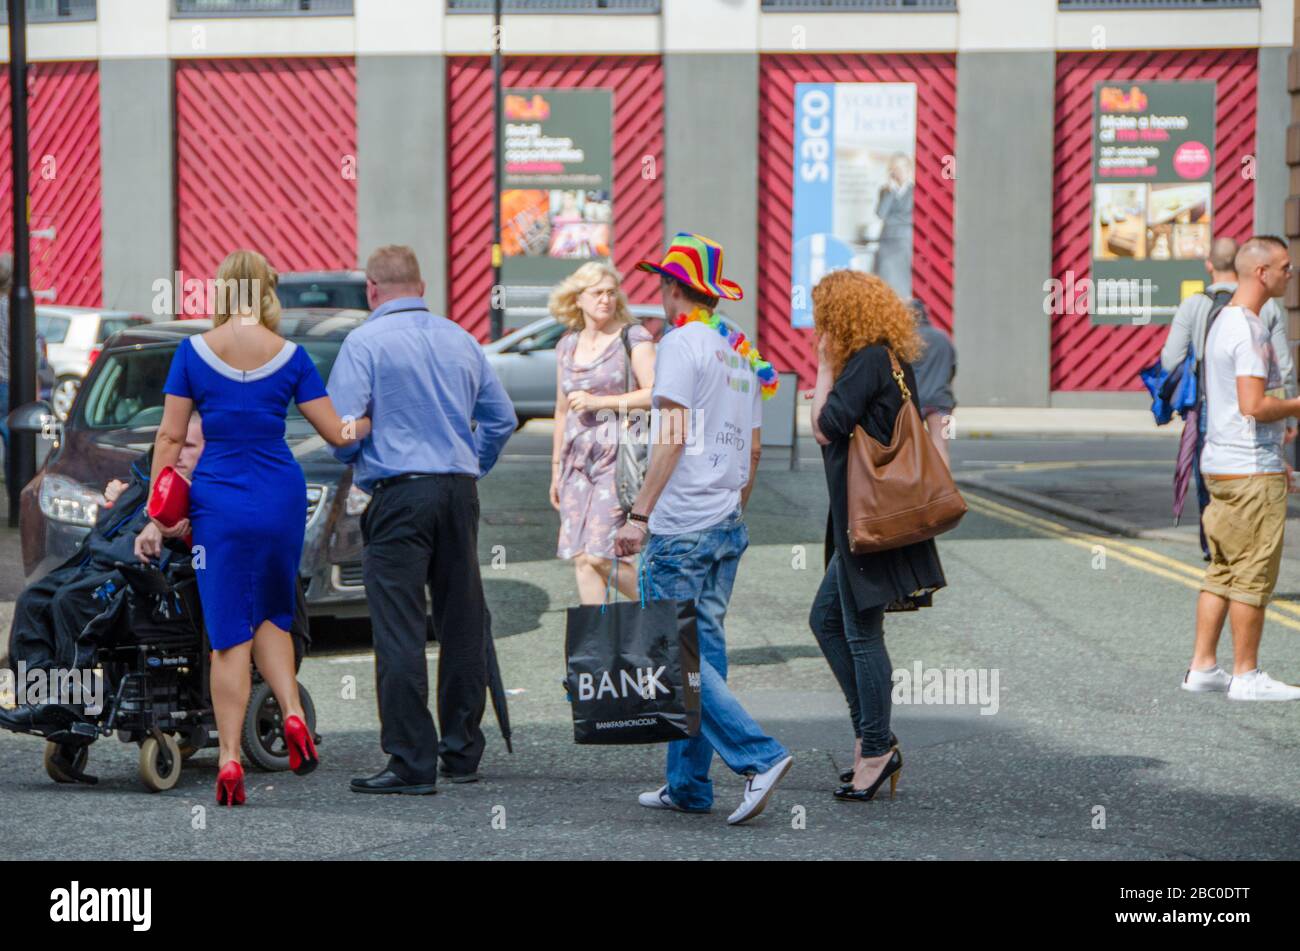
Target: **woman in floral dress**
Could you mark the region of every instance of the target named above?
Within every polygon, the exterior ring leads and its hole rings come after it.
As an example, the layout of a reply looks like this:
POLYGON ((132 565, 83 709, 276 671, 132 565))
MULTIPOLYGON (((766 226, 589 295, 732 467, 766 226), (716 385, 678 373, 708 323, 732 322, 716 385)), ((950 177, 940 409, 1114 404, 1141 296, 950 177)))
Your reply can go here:
MULTIPOLYGON (((550 498, 561 519, 557 557, 573 560, 580 601, 584 604, 601 604, 615 563, 613 538, 626 519, 617 496, 615 480, 620 418, 625 411, 650 409, 654 367, 653 335, 631 317, 618 272, 603 262, 588 262, 558 286, 551 295, 551 312, 570 328, 557 345, 557 389, 550 498), (631 353, 631 388, 628 384, 628 349, 631 353)), ((635 561, 624 561, 614 579, 620 591, 632 598, 637 594, 635 561)))

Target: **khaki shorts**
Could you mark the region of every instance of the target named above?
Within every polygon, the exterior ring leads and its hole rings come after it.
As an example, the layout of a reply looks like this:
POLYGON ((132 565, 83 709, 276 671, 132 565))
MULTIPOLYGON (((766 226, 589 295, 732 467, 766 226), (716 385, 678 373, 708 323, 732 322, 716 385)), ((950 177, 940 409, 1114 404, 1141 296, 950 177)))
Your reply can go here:
POLYGON ((1265 474, 1232 479, 1205 477, 1211 500, 1204 513, 1203 524, 1211 555, 1201 589, 1228 599, 1260 607, 1267 604, 1274 590, 1280 569, 1287 504, 1287 483, 1284 474, 1265 474))

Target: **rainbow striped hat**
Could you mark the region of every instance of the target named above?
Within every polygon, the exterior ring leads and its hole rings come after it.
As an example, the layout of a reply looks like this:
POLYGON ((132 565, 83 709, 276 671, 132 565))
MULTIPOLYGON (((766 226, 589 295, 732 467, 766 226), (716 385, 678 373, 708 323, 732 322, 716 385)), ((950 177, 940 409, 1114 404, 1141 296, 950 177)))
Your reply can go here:
POLYGON ((674 237, 661 263, 657 264, 644 260, 637 265, 638 269, 655 272, 678 281, 698 291, 727 300, 738 301, 743 298, 743 291, 739 285, 722 277, 722 264, 723 250, 720 245, 708 238, 698 234, 681 232, 674 237))

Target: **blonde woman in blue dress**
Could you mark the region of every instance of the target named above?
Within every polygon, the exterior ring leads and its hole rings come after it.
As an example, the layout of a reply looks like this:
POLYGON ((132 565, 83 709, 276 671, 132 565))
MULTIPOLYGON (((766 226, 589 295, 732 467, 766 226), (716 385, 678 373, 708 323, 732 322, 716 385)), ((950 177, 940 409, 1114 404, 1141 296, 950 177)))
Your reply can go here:
POLYGON ((176 351, 166 384, 163 420, 156 435, 152 478, 177 461, 193 409, 202 415, 206 449, 192 476, 189 519, 160 531, 169 538, 192 532, 194 545, 203 555, 197 578, 211 651, 211 692, 219 738, 218 804, 234 806, 246 801, 240 754, 240 734, 251 688, 250 661, 254 661, 280 704, 291 769, 301 775, 313 770, 319 761, 304 716, 296 681, 294 651, 289 633, 295 608, 307 504, 305 479, 285 440, 285 416, 292 401, 328 444, 341 447, 369 435, 369 419, 340 419, 312 360, 304 350, 280 337, 276 274, 261 254, 247 250, 232 252, 217 270, 218 292, 212 330, 185 339, 176 351))

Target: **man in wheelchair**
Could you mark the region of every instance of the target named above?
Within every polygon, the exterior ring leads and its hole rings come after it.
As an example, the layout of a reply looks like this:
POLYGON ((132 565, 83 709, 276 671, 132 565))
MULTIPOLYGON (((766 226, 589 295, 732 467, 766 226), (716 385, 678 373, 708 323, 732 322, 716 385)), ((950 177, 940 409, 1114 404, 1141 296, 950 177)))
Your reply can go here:
MULTIPOLYGON (((152 448, 132 464, 130 482, 112 480, 104 490, 105 503, 93 528, 69 560, 26 588, 16 602, 9 640, 9 667, 18 674, 20 661, 27 671, 77 670, 90 666, 100 639, 110 633, 111 625, 91 623, 114 610, 127 584, 117 565, 121 563, 160 561, 164 569, 172 559, 188 559, 189 552, 180 541, 166 541, 147 514, 152 448)), ((75 704, 48 702, 22 704, 11 710, 0 709, 0 727, 19 732, 42 732, 62 726, 81 715, 75 704)), ((197 413, 191 417, 184 447, 174 468, 189 479, 203 449, 202 423, 197 413)))

